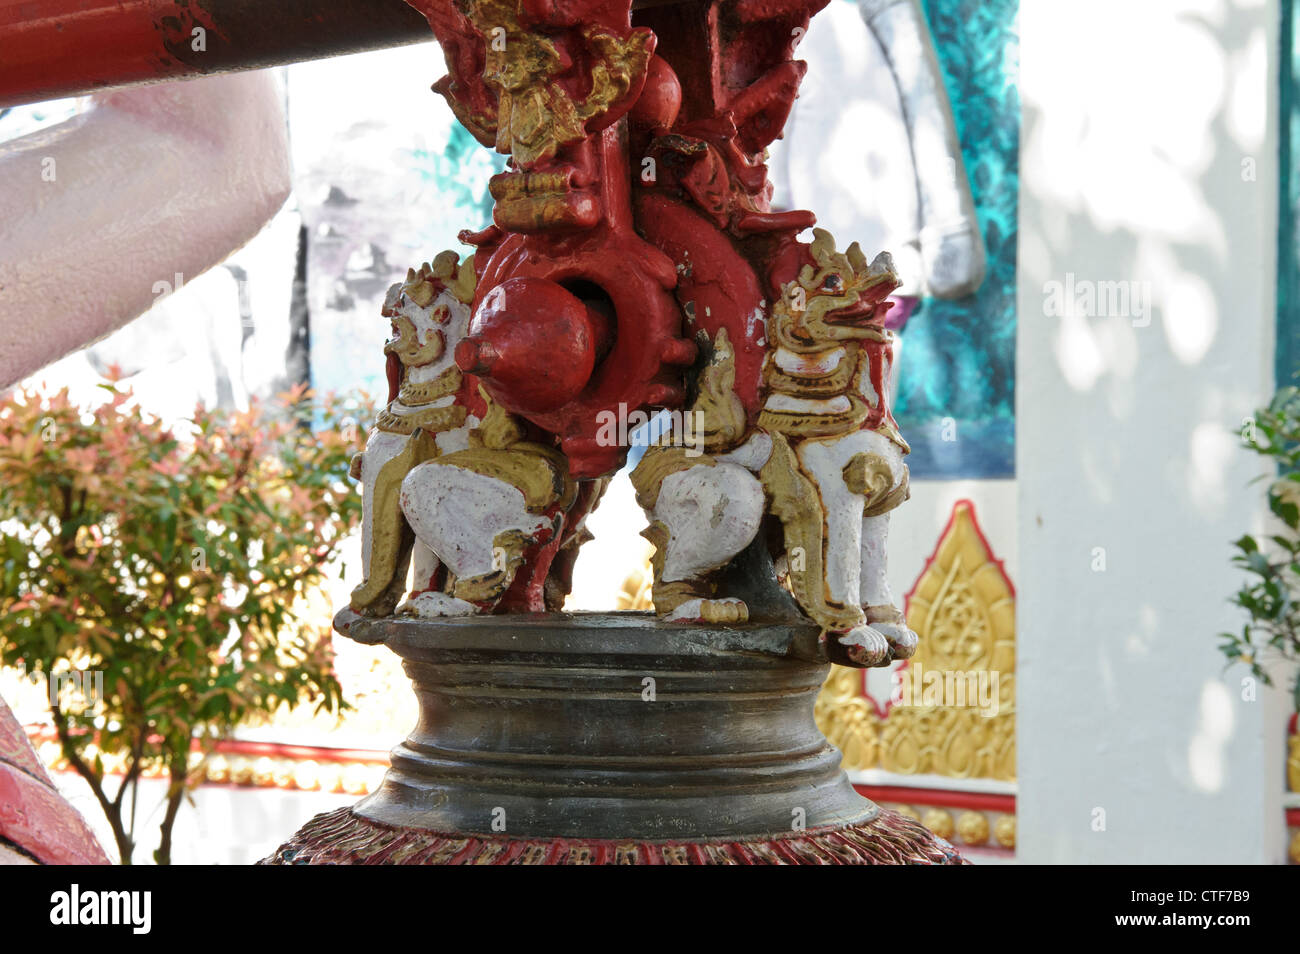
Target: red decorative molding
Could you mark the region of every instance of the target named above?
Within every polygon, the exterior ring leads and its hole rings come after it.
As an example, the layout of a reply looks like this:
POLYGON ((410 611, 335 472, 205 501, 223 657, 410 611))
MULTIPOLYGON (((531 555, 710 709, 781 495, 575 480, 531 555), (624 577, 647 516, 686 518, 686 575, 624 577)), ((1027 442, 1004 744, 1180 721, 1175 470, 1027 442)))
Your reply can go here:
MULTIPOLYGON (((228 739, 216 742, 211 749, 213 755, 279 758, 298 761, 311 760, 322 763, 343 763, 387 766, 391 763, 387 750, 351 749, 262 741, 228 739)), ((46 728, 28 726, 26 731, 32 745, 38 746, 47 742, 57 742, 57 736, 46 728)), ((196 739, 192 746, 192 751, 203 751, 203 746, 196 739)))
POLYGON ((861 794, 877 802, 900 803, 1013 814, 1016 810, 1016 796, 1009 794, 983 793, 942 789, 880 785, 855 784, 854 788, 861 794))
POLYGON ((485 835, 462 835, 388 826, 366 819, 345 808, 318 815, 262 864, 563 865, 641 864, 646 865, 789 865, 966 864, 953 846, 908 817, 886 809, 869 822, 840 828, 824 828, 747 841, 663 842, 595 839, 532 839, 485 835))
POLYGON ((214 753, 224 755, 241 755, 251 757, 266 757, 336 763, 359 763, 373 765, 389 765, 390 761, 388 752, 379 750, 349 749, 232 739, 219 741, 214 748, 214 753))

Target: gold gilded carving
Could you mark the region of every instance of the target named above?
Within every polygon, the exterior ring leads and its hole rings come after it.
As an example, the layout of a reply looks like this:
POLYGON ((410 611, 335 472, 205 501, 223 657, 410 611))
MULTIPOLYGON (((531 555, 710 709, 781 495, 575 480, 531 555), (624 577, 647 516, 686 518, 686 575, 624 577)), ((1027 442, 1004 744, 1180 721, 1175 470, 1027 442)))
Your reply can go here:
POLYGON ((955 830, 955 824, 950 812, 944 809, 933 808, 926 810, 921 820, 922 824, 935 834, 944 839, 951 839, 955 830))
POLYGON ((788 576, 792 592, 805 612, 825 630, 844 632, 861 622, 862 612, 858 606, 841 606, 829 600, 824 575, 824 541, 825 527, 821 501, 816 485, 800 468, 796 454, 782 434, 773 433, 771 456, 760 472, 759 479, 771 502, 770 511, 782 524, 786 553, 803 553, 805 557, 798 567, 791 565, 788 576))
POLYGON ((804 376, 782 370, 777 364, 770 362, 764 365, 763 380, 768 387, 783 393, 812 398, 817 398, 842 394, 850 388, 858 371, 857 363, 854 357, 846 352, 833 371, 828 374, 816 376, 804 376))
POLYGON ((583 26, 581 33, 591 60, 588 70, 589 92, 581 99, 572 96, 557 79, 570 68, 568 51, 563 57, 552 37, 521 25, 516 0, 471 0, 465 13, 484 38, 485 58, 482 80, 495 96, 496 110, 475 112, 453 96, 446 97, 458 119, 484 141, 494 134, 496 151, 512 155, 523 169, 554 156, 560 147, 586 138, 586 123, 624 99, 646 71, 655 37, 649 30, 633 30, 624 39, 596 25, 583 26))
POLYGON ((471 304, 476 290, 477 279, 474 256, 468 254, 462 262, 455 250, 446 250, 437 255, 428 270, 443 283, 446 288, 460 302, 467 305, 471 304))
POLYGON ((516 418, 491 399, 481 385, 478 392, 487 406, 480 424, 468 434, 468 448, 443 456, 440 461, 511 484, 523 494, 526 508, 532 513, 540 513, 557 502, 565 509, 572 504, 577 491, 576 482, 569 477, 566 459, 557 451, 542 445, 522 441, 523 428, 516 418))
POLYGON ((467 418, 467 409, 456 404, 443 407, 428 408, 410 413, 398 414, 388 409, 381 411, 377 419, 376 426, 379 430, 402 435, 409 435, 419 428, 436 433, 463 426, 467 418))
POLYGON ((877 715, 873 703, 862 693, 862 676, 861 671, 840 666, 832 666, 830 673, 816 701, 815 716, 817 723, 831 744, 843 753, 843 764, 846 769, 877 767, 880 759, 880 729, 882 721, 877 715))
POLYGON ((990 830, 988 819, 982 812, 966 811, 957 818, 956 829, 958 837, 964 842, 971 845, 983 845, 988 841, 990 830))
MULTIPOLYGON (((396 334, 393 339, 384 345, 384 353, 396 354, 404 366, 416 367, 432 364, 443 355, 445 342, 440 334, 429 335, 423 343, 419 342, 419 337, 414 321, 406 315, 396 314, 389 319, 396 334)), ((427 283, 422 283, 416 287, 427 288, 427 283)))
POLYGON ((1014 850, 1016 843, 1016 820, 1014 815, 1003 815, 996 820, 993 833, 995 841, 1002 847, 1014 850))
POLYGON ((671 612, 683 603, 693 599, 708 599, 714 594, 714 588, 709 581, 699 580, 665 581, 659 580, 652 587, 652 603, 657 613, 663 615, 671 612))
MULTIPOLYGON (((352 592, 351 609, 362 614, 385 615, 397 604, 403 588, 412 537, 400 507, 399 497, 402 480, 414 467, 439 456, 435 435, 465 426, 468 416, 467 408, 453 404, 436 407, 429 405, 455 393, 463 381, 459 369, 453 366, 430 381, 417 384, 409 379, 408 372, 440 357, 446 349, 443 332, 430 333, 421 345, 413 320, 402 312, 403 300, 428 309, 443 288, 464 306, 472 301, 476 283, 472 255, 462 262, 455 251, 445 250, 416 269, 408 269, 405 280, 391 289, 384 309, 397 335, 385 345, 385 353, 396 354, 403 368, 397 399, 377 415, 376 430, 411 437, 404 447, 380 468, 367 492, 367 504, 373 519, 368 577, 352 592)), ((451 316, 443 304, 432 310, 438 324, 444 324, 451 316)), ((354 477, 360 479, 363 454, 353 459, 350 471, 354 477)))
POLYGON ((486 411, 478 426, 470 432, 468 440, 469 446, 491 449, 501 449, 509 447, 522 439, 524 431, 517 419, 493 400, 481 384, 478 392, 486 407, 486 411))
MULTIPOLYGON (((713 457, 691 454, 687 448, 677 447, 650 447, 629 476, 636 494, 637 503, 644 509, 651 510, 657 501, 663 481, 672 474, 696 466, 714 466, 713 457)), ((646 531, 641 535, 649 537, 646 531)))
POLYGON ((770 432, 785 434, 797 437, 823 437, 844 434, 859 429, 872 410, 859 395, 851 393, 845 395, 850 406, 845 410, 836 412, 816 413, 776 410, 765 408, 761 411, 758 420, 759 427, 770 432))
POLYGON ((443 456, 440 462, 508 483, 523 494, 527 511, 538 514, 559 500, 566 509, 577 490, 574 482, 568 478, 563 459, 558 453, 540 445, 521 442, 506 448, 470 448, 443 456))
POLYGON ((455 597, 471 602, 491 602, 501 597, 513 579, 516 571, 524 561, 524 552, 531 541, 529 537, 517 530, 506 530, 496 535, 493 540, 494 553, 501 554, 500 564, 488 573, 455 581, 451 591, 455 597))
POLYGON ((699 393, 692 406, 693 420, 698 421, 698 433, 692 436, 703 438, 703 450, 713 453, 725 452, 740 442, 745 435, 746 417, 743 405, 735 391, 735 368, 734 353, 727 330, 723 328, 718 331, 713 341, 713 352, 708 363, 699 377, 699 393))
POLYGON ((860 453, 851 458, 843 469, 843 477, 849 492, 865 495, 864 516, 873 516, 888 512, 894 509, 910 496, 909 472, 904 464, 903 477, 897 487, 893 487, 893 473, 889 464, 880 454, 860 453))
POLYGON ((434 380, 421 383, 407 381, 402 384, 398 396, 398 402, 407 407, 420 407, 457 392, 461 386, 464 377, 458 366, 454 366, 439 374, 434 380))
POLYGON ((833 666, 816 704, 816 721, 831 742, 844 753, 846 769, 878 768, 901 774, 937 774, 957 778, 1015 779, 1015 643, 1013 590, 979 530, 971 504, 959 501, 931 559, 908 600, 907 624, 920 635, 920 647, 900 676, 911 695, 906 704, 891 706, 883 717, 863 691, 861 673, 833 666), (962 706, 942 697, 933 705, 927 697, 928 687, 951 686, 960 681, 971 690, 962 706), (974 688, 983 678, 987 696, 974 688))
MULTIPOLYGON (((734 392, 735 374, 734 352, 726 329, 720 329, 712 342, 713 350, 708 363, 699 375, 699 392, 684 419, 690 423, 691 434, 663 435, 658 443, 648 449, 630 476, 638 504, 648 511, 655 506, 664 480, 672 474, 698 466, 715 466, 711 453, 721 453, 735 446, 745 435, 746 417, 743 405, 734 392), (675 439, 700 441, 698 446, 674 446, 669 443, 675 439)), ((654 610, 662 616, 690 599, 702 598, 701 617, 707 621, 719 623, 740 623, 748 618, 747 608, 740 604, 713 605, 708 599, 712 594, 713 584, 706 580, 662 581, 663 554, 668 541, 668 529, 656 520, 641 534, 656 547, 652 562, 653 580, 651 592, 654 610)))
POLYGON ((707 454, 723 452, 735 446, 745 434, 746 420, 744 408, 734 390, 735 376, 734 353, 726 329, 720 329, 713 342, 713 353, 699 377, 699 392, 685 419, 692 422, 693 434, 675 436, 679 438, 693 438, 702 441, 702 448, 671 445, 674 435, 664 435, 657 444, 648 449, 630 476, 638 504, 648 511, 655 506, 663 480, 672 474, 696 466, 714 466, 714 459, 707 454))
POLYGON ((873 271, 858 243, 854 242, 845 254, 836 251, 834 237, 824 229, 814 229, 814 241, 809 249, 817 266, 805 265, 796 279, 786 283, 782 296, 775 304, 768 324, 772 343, 796 353, 814 353, 825 349, 828 342, 852 339, 886 342, 892 340, 892 333, 882 328, 864 325, 837 326, 826 320, 831 313, 856 303, 861 295, 874 288, 896 282, 897 277, 892 268, 873 271))
POLYGON ((1287 765, 1287 775, 1289 791, 1300 792, 1300 730, 1289 737, 1289 755, 1287 765))
POLYGON ((372 610, 377 603, 381 612, 388 612, 396 602, 404 585, 404 566, 409 550, 405 532, 405 521, 398 498, 403 477, 414 467, 437 456, 438 452, 434 437, 422 430, 415 432, 404 448, 384 464, 376 479, 372 507, 372 553, 368 576, 351 594, 351 608, 358 612, 372 610))
POLYGON ((711 583, 704 579, 666 581, 662 579, 664 555, 669 535, 667 527, 661 521, 655 521, 641 533, 655 548, 651 558, 651 577, 650 600, 652 608, 660 615, 669 613, 688 600, 695 598, 706 598, 712 595, 713 588, 711 583))
POLYGON ((880 393, 886 385, 878 357, 890 348, 893 334, 875 320, 846 322, 834 320, 838 311, 860 305, 863 296, 878 301, 898 284, 897 274, 888 255, 869 262, 856 242, 844 254, 836 251, 833 236, 817 228, 810 251, 816 265, 804 265, 797 277, 785 283, 768 319, 769 340, 776 349, 823 360, 807 365, 786 365, 770 360, 764 366, 764 382, 774 393, 808 403, 802 411, 791 408, 789 402, 767 402, 759 418, 759 426, 797 437, 828 437, 850 432, 870 421, 870 426, 907 453, 909 448, 881 403, 880 393), (826 365, 839 349, 845 352, 832 368, 826 365))

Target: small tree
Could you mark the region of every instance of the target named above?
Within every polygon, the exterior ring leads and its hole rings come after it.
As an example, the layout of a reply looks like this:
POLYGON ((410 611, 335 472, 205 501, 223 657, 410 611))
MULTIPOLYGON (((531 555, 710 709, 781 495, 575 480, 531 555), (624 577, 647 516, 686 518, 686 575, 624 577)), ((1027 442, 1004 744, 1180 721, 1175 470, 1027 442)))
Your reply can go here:
MULTIPOLYGON (((1232 562, 1247 573, 1247 579, 1230 600, 1250 615, 1239 633, 1221 633, 1222 649, 1230 663, 1245 663, 1264 684, 1272 685, 1269 665, 1276 660, 1300 663, 1300 547, 1300 388, 1286 387, 1279 390, 1270 403, 1242 426, 1243 445, 1268 459, 1276 474, 1268 486, 1267 497, 1270 510, 1279 522, 1277 532, 1260 539, 1248 534, 1236 541, 1232 562)), ((1300 679, 1293 685, 1294 707, 1300 711, 1300 679)))
POLYGON ((358 410, 334 399, 317 404, 300 388, 274 405, 234 413, 197 408, 184 433, 175 433, 133 403, 130 392, 108 384, 109 398, 97 408, 76 408, 65 390, 49 396, 22 390, 0 406, 0 660, 53 678, 72 669, 102 673, 102 693, 50 692, 52 720, 66 760, 91 788, 112 828, 123 864, 130 864, 136 842, 136 794, 142 773, 163 775, 168 783, 156 862, 170 863, 172 828, 185 795, 193 751, 203 754, 235 727, 267 718, 281 707, 315 698, 322 710, 342 707, 340 687, 332 672, 327 620, 300 617, 304 594, 320 583, 342 540, 359 520, 360 499, 345 478, 359 439, 358 410), (115 791, 109 783, 105 762, 123 775, 115 791))

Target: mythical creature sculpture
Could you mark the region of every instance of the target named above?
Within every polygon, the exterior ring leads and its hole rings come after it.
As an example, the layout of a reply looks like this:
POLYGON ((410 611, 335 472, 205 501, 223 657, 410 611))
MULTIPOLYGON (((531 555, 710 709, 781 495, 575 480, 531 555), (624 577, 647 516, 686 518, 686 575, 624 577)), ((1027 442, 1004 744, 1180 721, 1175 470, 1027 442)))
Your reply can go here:
POLYGON ((906 446, 887 407, 891 334, 882 327, 889 294, 899 283, 887 253, 868 263, 856 243, 844 255, 835 251, 832 236, 819 230, 797 275, 785 281, 766 321, 768 348, 762 367, 762 404, 754 426, 748 426, 744 407, 735 390, 735 356, 724 327, 712 341, 712 357, 701 374, 694 429, 705 435, 706 456, 689 456, 671 431, 646 453, 631 477, 652 524, 646 535, 658 546, 653 594, 656 611, 668 620, 720 623, 743 622, 749 617, 744 600, 717 592, 716 575, 757 538, 766 514, 778 519, 782 533, 777 547, 779 572, 802 609, 832 637, 827 650, 834 660, 868 667, 912 655, 917 641, 893 603, 884 569, 889 512, 907 497, 906 446))
MULTIPOLYGON (((466 615, 494 609, 514 583, 517 569, 528 557, 536 567, 543 552, 552 559, 565 527, 564 517, 577 499, 577 485, 567 474, 567 463, 555 449, 525 440, 525 425, 495 402, 456 366, 453 352, 468 330, 475 279, 472 261, 459 262, 454 252, 444 252, 390 288, 382 313, 392 324, 393 337, 385 346, 389 364, 390 400, 369 436, 365 451, 353 460, 353 473, 364 485, 362 560, 364 580, 352 594, 351 609, 364 615, 385 615, 393 611, 420 616, 466 615), (411 597, 399 606, 411 561, 416 584, 411 597)), ((525 603, 543 591, 548 558, 539 577, 523 588, 525 603)))
POLYGON ((909 655, 915 646, 884 581, 887 513, 907 496, 906 448, 889 412, 891 341, 883 320, 898 279, 889 256, 837 251, 828 233, 800 242, 813 214, 772 209, 764 153, 783 125, 805 66, 791 60, 793 42, 826 0, 652 0, 632 11, 632 0, 409 0, 427 13, 452 73, 436 86, 475 135, 511 156, 509 169, 492 180, 493 225, 460 237, 475 249, 463 262, 448 252, 408 276, 388 297, 390 400, 358 464, 366 495, 366 579, 334 623, 343 634, 394 649, 417 687, 422 716, 377 791, 352 809, 315 820, 275 860, 427 863, 845 863, 962 860, 941 838, 858 795, 811 715, 830 660, 864 668, 909 655), (588 514, 628 455, 628 424, 658 410, 676 425, 642 456, 632 475, 655 544, 653 598, 657 615, 539 613, 560 608, 588 514), (409 561, 415 584, 403 603, 409 561))
POLYGON ((689 447, 672 431, 646 453, 632 476, 656 543, 654 603, 661 618, 685 624, 743 625, 756 608, 727 581, 743 552, 762 550, 768 559, 748 569, 779 595, 778 576, 794 599, 785 601, 821 627, 832 660, 870 667, 911 655, 916 641, 893 602, 884 574, 888 513, 907 497, 906 446, 889 412, 891 338, 883 319, 898 280, 887 253, 869 261, 855 243, 842 254, 821 230, 808 245, 796 237, 816 221, 810 212, 772 210, 764 153, 784 124, 806 66, 792 59, 794 41, 826 0, 727 0, 631 8, 631 0, 417 0, 443 45, 451 75, 435 85, 473 135, 511 156, 509 169, 493 179, 494 225, 461 238, 476 248, 464 262, 446 252, 393 288, 384 309, 395 329, 389 350, 391 397, 358 465, 366 496, 365 581, 353 595, 353 613, 440 616, 559 608, 588 514, 629 448, 608 438, 608 415, 685 407, 693 427, 689 447), (402 603, 408 562, 413 558, 416 585, 402 603))

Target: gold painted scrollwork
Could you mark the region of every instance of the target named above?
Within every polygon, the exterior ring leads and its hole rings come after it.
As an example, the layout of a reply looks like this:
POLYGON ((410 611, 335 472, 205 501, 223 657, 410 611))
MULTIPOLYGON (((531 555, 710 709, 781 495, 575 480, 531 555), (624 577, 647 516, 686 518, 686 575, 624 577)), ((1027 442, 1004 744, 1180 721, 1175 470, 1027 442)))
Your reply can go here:
MULTIPOLYGON (((467 0, 462 11, 481 36, 484 47, 482 81, 494 95, 495 108, 476 112, 453 95, 447 101, 459 120, 482 139, 493 136, 498 152, 511 154, 522 170, 554 157, 561 147, 586 138, 588 122, 602 116, 617 104, 624 103, 646 72, 655 39, 650 29, 634 28, 621 37, 596 24, 580 26, 581 50, 558 44, 555 37, 523 24, 517 0, 467 0), (575 53, 581 53, 586 91, 580 96, 572 94, 559 80, 571 69, 575 53)), ((473 82, 473 77, 459 77, 460 81, 473 82)))

